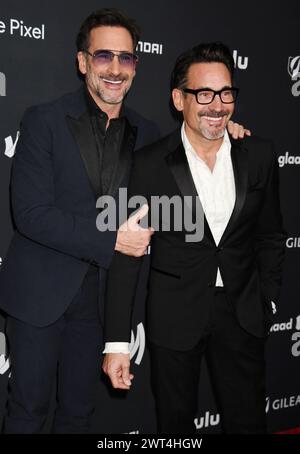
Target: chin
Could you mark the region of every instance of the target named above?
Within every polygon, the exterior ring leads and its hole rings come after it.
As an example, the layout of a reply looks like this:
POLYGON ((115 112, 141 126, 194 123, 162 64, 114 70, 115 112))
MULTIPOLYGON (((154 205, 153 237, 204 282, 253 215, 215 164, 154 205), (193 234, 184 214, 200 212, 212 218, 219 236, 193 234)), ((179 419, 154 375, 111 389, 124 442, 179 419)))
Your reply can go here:
POLYGON ((222 128, 222 129, 215 131, 211 131, 206 129, 202 132, 204 137, 209 140, 217 140, 224 137, 225 132, 225 128, 222 128))

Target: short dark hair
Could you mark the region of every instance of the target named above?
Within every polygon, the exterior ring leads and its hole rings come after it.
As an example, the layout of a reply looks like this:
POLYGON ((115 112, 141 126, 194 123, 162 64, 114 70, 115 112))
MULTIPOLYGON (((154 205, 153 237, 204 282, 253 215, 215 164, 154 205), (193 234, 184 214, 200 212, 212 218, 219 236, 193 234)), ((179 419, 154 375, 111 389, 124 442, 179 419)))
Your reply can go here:
POLYGON ((190 66, 195 63, 205 63, 216 62, 223 63, 229 71, 232 79, 234 74, 234 60, 228 47, 221 42, 213 42, 211 43, 202 43, 182 53, 177 59, 171 75, 171 91, 175 88, 185 88, 187 81, 187 76, 190 66))
POLYGON ((140 38, 140 29, 135 20, 124 15, 118 9, 114 8, 103 8, 92 13, 85 19, 81 26, 77 36, 76 43, 78 52, 84 50, 88 49, 89 45, 90 31, 95 28, 102 26, 109 26, 122 27, 128 30, 132 38, 133 44, 133 48, 135 49, 137 45, 140 38))

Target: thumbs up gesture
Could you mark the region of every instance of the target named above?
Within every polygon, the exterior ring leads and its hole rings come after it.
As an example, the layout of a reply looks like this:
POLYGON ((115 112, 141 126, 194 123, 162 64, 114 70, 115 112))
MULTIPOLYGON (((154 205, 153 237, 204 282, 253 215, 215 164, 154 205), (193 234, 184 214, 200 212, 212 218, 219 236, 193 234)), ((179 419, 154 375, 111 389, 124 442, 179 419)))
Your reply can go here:
POLYGON ((121 225, 118 231, 116 243, 115 250, 124 254, 136 257, 140 257, 146 253, 152 234, 153 236, 154 231, 151 227, 145 228, 140 227, 140 221, 146 216, 149 210, 149 206, 145 204, 125 222, 121 225))

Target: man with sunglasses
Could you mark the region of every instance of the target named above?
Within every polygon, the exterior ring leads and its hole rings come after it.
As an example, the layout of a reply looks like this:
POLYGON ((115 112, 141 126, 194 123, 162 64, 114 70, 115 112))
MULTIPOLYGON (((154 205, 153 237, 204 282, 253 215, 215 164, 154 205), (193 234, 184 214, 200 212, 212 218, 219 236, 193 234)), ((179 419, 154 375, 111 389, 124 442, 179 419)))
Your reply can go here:
MULTIPOLYGON (((201 360, 206 355, 224 433, 266 433, 265 396, 265 363, 264 354, 265 340, 275 312, 279 294, 282 264, 285 247, 285 236, 282 226, 279 198, 277 158, 270 141, 250 137, 240 140, 230 139, 225 129, 233 113, 238 90, 233 84, 234 62, 229 49, 220 42, 199 45, 187 51, 178 58, 172 74, 172 94, 174 106, 183 116, 182 127, 162 140, 143 149, 136 155, 129 185, 129 197, 139 195, 146 198, 151 210, 155 198, 168 196, 169 200, 182 200, 183 207, 189 200, 195 225, 203 221, 203 239, 191 240, 184 220, 182 229, 177 229, 176 210, 163 211, 151 243, 151 262, 147 306, 147 334, 150 350, 152 380, 160 433, 191 433, 195 431, 194 419, 196 415, 199 377, 201 360), (199 198, 205 216, 197 215, 196 205, 199 198)), ((142 258, 134 258, 115 252, 108 276, 105 342, 130 341, 130 321, 137 278, 142 258), (123 315, 119 318, 114 315, 118 312, 123 315)), ((132 381, 129 356, 107 353, 103 367, 115 388, 129 389, 132 381)))
MULTIPOLYGON (((136 22, 114 9, 104 9, 91 14, 83 23, 77 37, 79 69, 86 81, 77 92, 66 95, 54 102, 28 109, 22 121, 21 134, 13 164, 11 185, 12 207, 16 230, 0 275, 0 306, 7 314, 7 329, 12 371, 9 383, 9 396, 4 425, 4 433, 41 433, 48 413, 50 399, 57 374, 57 404, 53 429, 55 433, 88 433, 95 405, 96 384, 99 379, 99 369, 102 347, 102 329, 99 319, 98 303, 102 304, 106 274, 114 249, 138 256, 144 254, 152 233, 150 229, 136 228, 134 233, 127 230, 99 232, 96 226, 96 199, 104 194, 115 196, 120 186, 126 186, 130 170, 133 150, 154 141, 159 136, 156 126, 133 111, 122 106, 134 78, 137 60, 135 49, 140 36, 136 22)), ((133 221, 139 222, 140 213, 133 221)))

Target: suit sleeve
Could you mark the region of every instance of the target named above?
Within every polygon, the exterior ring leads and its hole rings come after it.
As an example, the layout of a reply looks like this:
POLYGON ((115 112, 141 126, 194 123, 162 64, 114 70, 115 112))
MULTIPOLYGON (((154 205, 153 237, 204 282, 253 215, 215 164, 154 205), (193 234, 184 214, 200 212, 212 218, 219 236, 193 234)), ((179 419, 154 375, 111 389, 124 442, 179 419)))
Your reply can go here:
POLYGON ((52 142, 54 133, 48 125, 44 114, 40 112, 38 108, 31 108, 24 116, 21 126, 21 133, 13 163, 11 183, 11 190, 12 210, 16 229, 24 236, 42 245, 57 251, 105 268, 109 266, 112 256, 116 239, 116 232, 98 232, 96 225, 96 218, 97 212, 95 206, 95 217, 82 217, 69 211, 64 210, 57 206, 55 200, 54 170, 52 156, 52 142))
MULTIPOLYGON (((104 337, 105 342, 130 342, 131 324, 135 295, 141 266, 144 257, 132 257, 115 251, 108 274, 108 278, 106 290, 104 337)), ((137 156, 135 156, 128 189, 128 199, 133 196, 138 195, 146 196, 146 174, 143 175, 143 168, 137 164, 137 156)))
POLYGON ((282 218, 280 205, 279 184, 279 171, 276 153, 272 147, 271 158, 264 197, 263 203, 257 223, 255 247, 257 260, 260 274, 262 288, 264 296, 267 300, 277 302, 280 291, 283 262, 285 253, 285 246, 286 234, 283 228, 282 218))

